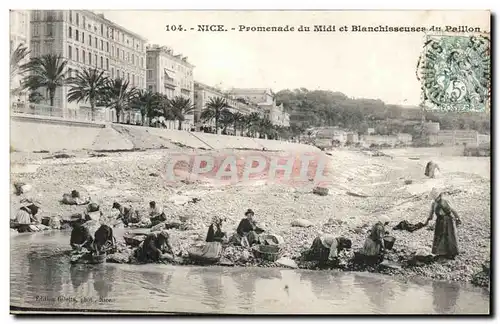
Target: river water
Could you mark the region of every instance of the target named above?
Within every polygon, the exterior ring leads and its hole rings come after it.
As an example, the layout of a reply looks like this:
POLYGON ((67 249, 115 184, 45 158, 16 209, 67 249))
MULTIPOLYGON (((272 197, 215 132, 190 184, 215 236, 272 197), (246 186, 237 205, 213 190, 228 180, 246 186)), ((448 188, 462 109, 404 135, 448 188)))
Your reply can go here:
POLYGON ((84 310, 178 312, 243 314, 299 313, 304 314, 399 314, 404 313, 427 314, 445 313, 462 314, 489 314, 489 294, 480 289, 455 283, 433 282, 429 280, 404 281, 386 276, 363 273, 352 273, 252 268, 195 267, 160 265, 132 265, 112 264, 71 266, 66 252, 69 247, 69 233, 56 231, 48 233, 11 235, 11 264, 10 268, 11 306, 25 307, 37 309, 72 309, 76 311, 84 310))

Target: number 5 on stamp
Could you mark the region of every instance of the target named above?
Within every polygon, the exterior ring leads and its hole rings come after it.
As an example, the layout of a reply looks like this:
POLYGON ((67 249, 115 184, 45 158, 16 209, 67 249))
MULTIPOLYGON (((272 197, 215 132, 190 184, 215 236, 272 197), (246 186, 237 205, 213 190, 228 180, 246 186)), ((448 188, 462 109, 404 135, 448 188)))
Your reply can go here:
POLYGON ((484 112, 489 109, 490 101, 491 67, 490 50, 490 40, 483 36, 428 36, 424 46, 424 51, 417 65, 417 76, 422 85, 422 104, 426 109, 447 112, 484 112))

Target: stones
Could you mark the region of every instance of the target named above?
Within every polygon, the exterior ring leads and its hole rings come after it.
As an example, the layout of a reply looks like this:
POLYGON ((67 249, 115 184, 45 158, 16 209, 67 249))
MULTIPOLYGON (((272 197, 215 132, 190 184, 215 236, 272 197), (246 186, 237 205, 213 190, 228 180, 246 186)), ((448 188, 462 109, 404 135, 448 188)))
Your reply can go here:
POLYGON ((301 227, 305 228, 312 227, 314 224, 311 222, 307 220, 303 219, 296 219, 291 222, 292 227, 301 227))
POLYGON ((318 187, 320 186, 313 188, 313 193, 320 196, 327 196, 329 193, 329 189, 325 187, 318 187))
POLYGON ((247 250, 243 250, 239 258, 239 261, 244 262, 248 262, 251 256, 250 252, 247 251, 247 250))
POLYGON ((298 269, 298 266, 295 261, 287 257, 282 257, 278 259, 275 263, 281 266, 294 269, 298 269))

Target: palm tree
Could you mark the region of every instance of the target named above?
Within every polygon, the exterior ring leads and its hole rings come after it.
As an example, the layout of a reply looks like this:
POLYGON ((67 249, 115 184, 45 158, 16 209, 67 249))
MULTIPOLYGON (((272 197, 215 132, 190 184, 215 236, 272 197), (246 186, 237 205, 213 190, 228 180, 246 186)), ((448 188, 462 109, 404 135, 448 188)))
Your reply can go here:
POLYGON ((103 71, 100 71, 94 68, 88 68, 82 71, 78 71, 75 77, 71 77, 66 80, 70 86, 68 93, 68 102, 72 102, 76 101, 78 103, 82 101, 89 101, 91 108, 91 114, 92 122, 94 119, 94 113, 97 101, 102 101, 106 93, 106 87, 108 80, 103 71))
POLYGON ((121 112, 126 109, 127 109, 129 104, 137 94, 138 90, 134 87, 129 87, 129 81, 119 78, 113 80, 109 79, 106 83, 105 91, 106 95, 105 102, 106 107, 110 108, 115 109, 116 114, 118 123, 120 120, 121 112))
POLYGON ((261 118, 256 126, 260 135, 266 134, 268 137, 273 137, 274 135, 274 126, 271 121, 267 118, 263 118, 262 120, 261 118))
POLYGON ((228 109, 225 109, 221 111, 220 118, 220 124, 222 125, 223 129, 223 133, 225 134, 228 127, 233 124, 234 120, 234 117, 232 112, 228 109))
POLYGON ((161 94, 159 94, 159 110, 161 111, 161 115, 167 120, 175 120, 175 116, 172 109, 170 105, 170 100, 167 95, 161 94))
POLYGON ((224 98, 218 97, 214 98, 210 98, 210 99, 206 105, 205 109, 202 112, 200 118, 204 121, 215 119, 215 122, 216 132, 218 132, 219 125, 219 121, 221 117, 221 112, 226 109, 228 108, 227 102, 224 98))
POLYGON ((54 100, 56 89, 63 86, 66 79, 65 76, 66 68, 68 61, 64 59, 61 55, 47 54, 39 57, 31 58, 29 62, 21 66, 20 69, 29 73, 23 80, 23 88, 34 91, 40 88, 46 88, 49 96, 50 106, 54 106, 54 100))
POLYGON ((144 125, 146 121, 146 117, 150 118, 162 115, 164 113, 160 110, 161 98, 160 93, 154 93, 151 91, 139 90, 135 98, 133 98, 131 104, 133 108, 139 109, 141 113, 142 123, 144 125))
POLYGON ((185 119, 185 115, 186 115, 194 111, 194 105, 189 98, 187 98, 180 96, 175 96, 173 99, 169 100, 169 106, 173 115, 174 115, 176 120, 178 120, 178 130, 182 130, 182 123, 185 119))
POLYGON ((21 69, 21 62, 27 57, 30 52, 26 46, 20 43, 15 49, 11 48, 10 59, 10 79, 11 93, 14 94, 19 90, 18 87, 13 85, 13 80, 15 76, 23 72, 21 69))
POLYGON ((256 132, 259 131, 259 127, 261 119, 260 114, 256 113, 258 112, 254 112, 246 116, 248 117, 247 118, 246 123, 248 129, 254 138, 256 132))
POLYGON ((244 117, 246 117, 240 112, 237 112, 233 113, 233 124, 235 135, 239 127, 243 125, 244 121, 244 117))

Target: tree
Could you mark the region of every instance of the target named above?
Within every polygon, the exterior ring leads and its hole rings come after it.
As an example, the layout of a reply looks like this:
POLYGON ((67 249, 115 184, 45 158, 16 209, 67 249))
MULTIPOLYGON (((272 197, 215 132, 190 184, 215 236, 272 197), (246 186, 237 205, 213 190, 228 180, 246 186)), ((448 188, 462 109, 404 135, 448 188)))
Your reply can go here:
POLYGON ((261 119, 260 119, 257 125, 257 128, 260 135, 266 135, 269 137, 274 137, 275 133, 274 130, 274 126, 271 121, 267 118, 263 118, 261 119))
POLYGON ((13 80, 16 75, 23 73, 21 66, 21 62, 28 56, 30 52, 26 46, 20 43, 15 49, 11 48, 10 59, 10 79, 11 93, 14 94, 20 89, 17 85, 13 85, 13 80))
POLYGON ((24 77, 22 84, 24 89, 28 89, 34 91, 40 88, 46 88, 49 98, 50 106, 54 106, 54 100, 56 89, 63 86, 66 80, 65 76, 66 68, 68 62, 61 55, 47 54, 40 57, 31 58, 29 62, 21 66, 21 70, 30 73, 24 77))
POLYGON ((218 97, 214 98, 210 98, 210 99, 206 105, 205 109, 202 112, 200 118, 204 121, 208 121, 214 119, 215 119, 215 123, 216 131, 217 133, 219 128, 219 123, 221 116, 221 112, 226 109, 228 108, 227 102, 224 98, 218 97))
POLYGON ((104 92, 105 92, 105 104, 107 108, 115 109, 117 120, 119 123, 122 111, 128 108, 130 103, 134 98, 137 94, 138 90, 134 87, 129 87, 129 81, 119 78, 114 79, 108 79, 104 92))
POLYGON ((28 100, 30 103, 39 104, 40 104, 42 100, 45 100, 44 96, 38 92, 34 91, 29 94, 28 100))
POLYGON ((226 133, 228 127, 233 124, 234 120, 234 117, 232 112, 228 109, 224 109, 221 111, 220 118, 220 124, 222 125, 223 129, 223 133, 226 133))
POLYGON ((103 71, 100 71, 94 68, 88 68, 81 71, 77 71, 76 77, 71 77, 67 79, 70 88, 68 92, 68 102, 72 102, 76 101, 78 103, 82 101, 88 101, 91 107, 91 117, 94 121, 94 114, 97 101, 102 101, 106 93, 106 87, 108 80, 103 71))
POLYGON ((243 126, 244 120, 244 115, 240 112, 235 112, 232 117, 233 119, 233 125, 235 133, 235 136, 238 129, 243 126))
POLYGON ((175 120, 175 116, 172 109, 171 110, 170 101, 167 95, 161 94, 159 94, 159 109, 162 113, 163 117, 167 120, 175 120))
POLYGON ((247 130, 251 133, 254 138, 256 133, 257 132, 259 131, 259 127, 261 120, 261 119, 260 115, 256 112, 252 112, 252 113, 246 116, 246 120, 245 123, 247 126, 247 130))
POLYGON ((187 98, 180 96, 175 96, 173 99, 169 100, 169 106, 173 115, 178 122, 178 130, 182 130, 182 123, 185 119, 185 115, 186 115, 194 111, 194 105, 189 98, 187 98))
POLYGON ((154 93, 151 91, 139 90, 136 95, 132 100, 131 105, 132 107, 140 110, 141 114, 142 124, 144 125, 146 121, 146 117, 149 118, 155 117, 163 115, 163 112, 161 108, 161 101, 162 99, 160 93, 154 93))

